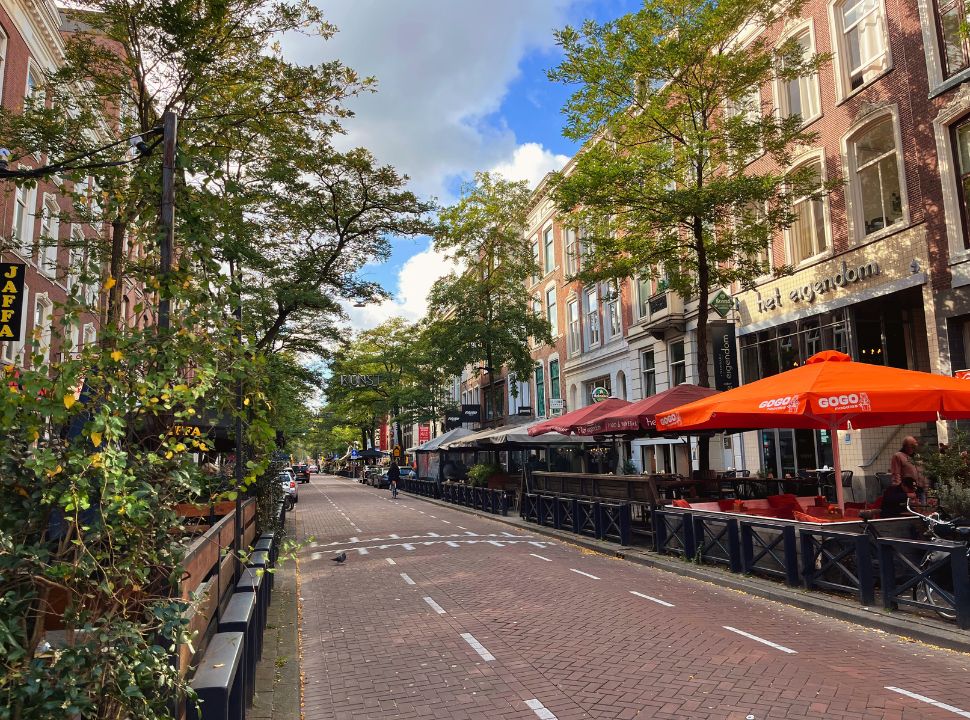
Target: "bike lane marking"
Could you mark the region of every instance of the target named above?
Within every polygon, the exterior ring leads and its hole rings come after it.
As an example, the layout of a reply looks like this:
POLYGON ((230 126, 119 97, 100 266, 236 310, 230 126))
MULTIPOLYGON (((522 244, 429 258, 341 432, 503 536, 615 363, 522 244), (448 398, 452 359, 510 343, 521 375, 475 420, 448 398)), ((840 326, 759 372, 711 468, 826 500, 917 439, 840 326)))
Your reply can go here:
POLYGON ((730 626, 721 626, 725 629, 742 636, 789 654, 797 654, 797 651, 794 650, 765 639, 730 626))
POLYGON ((495 657, 470 633, 461 633, 461 637, 474 649, 483 660, 487 662, 494 661, 495 657))
POLYGON ((570 571, 587 577, 596 580, 600 580, 600 578, 596 576, 574 568, 570 568, 570 571))
POLYGON ((636 591, 631 590, 630 593, 638 597, 648 600, 666 607, 675 607, 674 604, 668 602, 636 591))
POLYGON ((526 705, 535 712, 535 713, 540 720, 558 720, 555 714, 550 711, 537 699, 533 698, 525 701, 526 705))
POLYGON ((950 712, 965 718, 970 718, 970 712, 965 711, 950 705, 904 689, 892 686, 886 686, 885 689, 892 691, 950 712))

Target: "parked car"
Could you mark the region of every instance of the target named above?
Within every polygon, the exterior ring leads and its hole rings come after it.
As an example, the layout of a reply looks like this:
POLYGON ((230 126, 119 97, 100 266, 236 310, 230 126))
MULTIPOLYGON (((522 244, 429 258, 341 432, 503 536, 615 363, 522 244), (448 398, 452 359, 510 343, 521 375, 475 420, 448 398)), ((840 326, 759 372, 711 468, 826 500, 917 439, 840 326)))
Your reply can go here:
POLYGON ((296 480, 301 483, 310 483, 311 473, 308 465, 304 464, 298 464, 293 467, 296 480))
POLYGON ((401 468, 401 479, 407 479, 414 480, 418 479, 418 475, 416 470, 412 468, 401 468))
POLYGON ((278 475, 278 479, 284 491, 286 501, 290 503, 290 508, 298 502, 298 487, 295 479, 292 474, 282 470, 278 475))
POLYGON ((309 472, 313 474, 319 473, 319 469, 317 465, 309 465, 308 468, 309 472))

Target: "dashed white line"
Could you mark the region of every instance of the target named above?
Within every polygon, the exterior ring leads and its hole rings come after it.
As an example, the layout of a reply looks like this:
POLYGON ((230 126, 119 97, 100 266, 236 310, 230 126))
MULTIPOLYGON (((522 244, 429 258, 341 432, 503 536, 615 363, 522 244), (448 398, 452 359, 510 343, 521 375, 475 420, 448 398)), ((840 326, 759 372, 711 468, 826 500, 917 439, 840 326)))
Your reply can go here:
POLYGON ((517 536, 511 533, 506 531, 502 531, 502 535, 510 537, 517 537, 517 536))
POLYGON ((414 545, 407 543, 403 543, 405 544, 402 544, 403 549, 408 551, 412 551, 415 549, 414 545))
POLYGON ((396 565, 396 562, 391 558, 386 558, 386 562, 391 565, 396 565))
POLYGON ((368 555, 370 551, 366 548, 357 548, 358 553, 361 555, 368 555))
POLYGON ((447 524, 452 524, 451 521, 443 520, 441 521, 447 524))
POLYGON ((673 604, 657 598, 652 596, 647 595, 636 591, 629 591, 634 595, 641 598, 648 600, 666 607, 674 607, 673 604))
POLYGON ((474 636, 469 633, 461 633, 462 638, 478 653, 480 657, 487 662, 495 660, 495 658, 474 636))
POLYGON ((425 596, 423 599, 436 613, 441 615, 446 614, 446 611, 437 603, 430 597, 425 596))
POLYGON ((410 577, 407 573, 400 573, 400 575, 405 582, 406 584, 411 585, 417 585, 416 584, 410 577))
POLYGON ((558 720, 556 716, 550 711, 537 699, 530 699, 525 701, 526 705, 535 712, 535 713, 540 720, 558 720))
POLYGON ((892 686, 886 686, 885 689, 901 694, 920 701, 948 711, 965 718, 970 718, 970 712, 965 711, 945 703, 940 702, 919 694, 900 688, 892 686))
POLYGON ((359 542, 359 538, 356 536, 354 536, 350 538, 348 542, 351 543, 355 543, 359 542))
POLYGON ((796 654, 797 651, 775 643, 730 626, 721 626, 725 629, 755 641, 789 654, 796 654))
POLYGON ((543 556, 534 553, 530 553, 531 556, 547 562, 552 562, 552 560, 543 556))
POLYGON ((596 576, 574 568, 569 568, 573 572, 582 575, 595 580, 600 580, 600 578, 596 576))
POLYGON ((472 536, 478 536, 478 534, 474 532, 470 531, 467 531, 466 530, 465 535, 472 536))
POLYGON ((393 539, 400 539, 400 536, 396 534, 393 533, 388 535, 388 538, 393 539))
POLYGON ((446 541, 446 543, 445 544, 451 547, 456 548, 460 548, 461 546, 457 543, 453 541, 446 541))
POLYGON ((487 541, 487 542, 497 547, 505 547, 505 545, 501 542, 493 540, 487 541))

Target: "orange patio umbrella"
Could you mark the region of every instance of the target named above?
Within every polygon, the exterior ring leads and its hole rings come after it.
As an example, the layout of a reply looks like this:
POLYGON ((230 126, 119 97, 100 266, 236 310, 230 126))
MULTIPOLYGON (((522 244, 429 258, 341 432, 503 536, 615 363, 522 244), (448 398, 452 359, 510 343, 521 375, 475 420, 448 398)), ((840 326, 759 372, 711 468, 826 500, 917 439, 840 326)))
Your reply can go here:
POLYGON ((529 436, 536 436, 550 432, 557 432, 563 434, 569 434, 575 432, 576 427, 582 424, 590 422, 601 416, 623 407, 631 405, 628 401, 616 398, 609 398, 604 401, 587 406, 544 421, 528 429, 529 436))
POLYGON ((576 427, 575 434, 586 436, 621 432, 656 431, 656 414, 717 393, 714 389, 684 383, 610 412, 576 427))
POLYGON ((657 414, 657 429, 661 432, 765 428, 826 429, 833 432, 833 461, 838 505, 844 507, 838 440, 834 432, 839 429, 875 427, 937 420, 970 418, 970 382, 952 377, 855 362, 846 354, 834 351, 824 351, 811 357, 803 366, 657 414))

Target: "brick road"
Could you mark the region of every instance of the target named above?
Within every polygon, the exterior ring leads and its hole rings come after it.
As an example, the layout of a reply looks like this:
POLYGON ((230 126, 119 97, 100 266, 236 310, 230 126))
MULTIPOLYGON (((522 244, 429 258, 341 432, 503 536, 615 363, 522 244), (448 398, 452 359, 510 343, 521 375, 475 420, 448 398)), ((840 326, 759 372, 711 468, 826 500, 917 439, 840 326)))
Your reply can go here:
POLYGON ((300 534, 316 540, 299 554, 305 720, 355 720, 367 718, 504 719, 652 718, 745 719, 932 720, 970 716, 970 656, 922 645, 673 574, 617 560, 404 495, 399 499, 343 478, 319 476, 302 488, 294 518, 300 534), (349 555, 343 566, 330 559, 342 549, 349 555))

